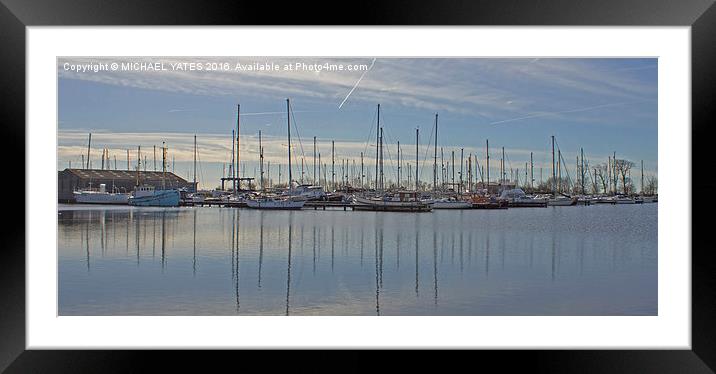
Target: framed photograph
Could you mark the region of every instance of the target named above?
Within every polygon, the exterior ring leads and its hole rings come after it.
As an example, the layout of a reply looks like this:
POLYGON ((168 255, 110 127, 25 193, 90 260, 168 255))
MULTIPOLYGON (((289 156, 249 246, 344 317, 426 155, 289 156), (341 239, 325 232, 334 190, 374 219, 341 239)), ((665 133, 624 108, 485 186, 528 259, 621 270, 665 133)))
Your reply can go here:
MULTIPOLYGON (((189 26, 234 24, 222 6, 190 19, 191 5, 176 4, 176 18, 159 5, 109 4, 99 12, 74 1, 57 6, 12 3, 2 7, 5 55, 1 71, 8 94, 9 144, 25 145, 23 165, 25 222, 11 234, 2 262, 5 276, 2 367, 11 372, 39 371, 71 362, 123 372, 132 367, 126 354, 75 350, 178 349, 458 349, 541 351, 536 366, 550 372, 588 365, 598 372, 626 371, 710 372, 713 367, 713 263, 694 229, 705 222, 693 214, 709 206, 709 199, 695 187, 712 185, 705 141, 714 83, 712 38, 716 17, 712 1, 687 4, 616 3, 549 4, 538 10, 506 5, 419 5, 398 18, 392 5, 383 5, 373 22, 346 16, 347 26, 325 25, 310 15, 302 26, 252 25, 276 20, 240 22, 241 26, 189 26)), ((261 12, 241 3, 232 13, 261 12)))

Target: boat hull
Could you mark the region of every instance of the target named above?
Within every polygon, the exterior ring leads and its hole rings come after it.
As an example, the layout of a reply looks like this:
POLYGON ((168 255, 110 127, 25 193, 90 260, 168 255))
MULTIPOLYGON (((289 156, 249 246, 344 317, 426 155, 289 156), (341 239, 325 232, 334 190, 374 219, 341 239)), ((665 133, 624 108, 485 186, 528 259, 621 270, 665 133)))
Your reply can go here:
POLYGON ((519 200, 509 201, 508 204, 509 207, 545 207, 548 205, 547 201, 541 200, 534 200, 523 199, 519 200))
POLYGON ((144 196, 136 197, 133 196, 129 198, 128 203, 133 206, 142 206, 165 207, 175 207, 180 205, 180 193, 176 190, 156 190, 153 194, 144 196))
POLYGON ((299 200, 246 200, 246 205, 250 208, 254 209, 275 210, 299 210, 303 208, 305 201, 299 200))
POLYGON ((431 212, 433 208, 433 203, 396 201, 388 201, 376 200, 361 198, 356 198, 356 201, 353 206, 353 210, 372 211, 382 211, 405 212, 431 212))
POLYGON ((468 202, 460 201, 447 201, 449 202, 441 201, 437 201, 432 204, 432 209, 468 209, 472 208, 472 203, 468 202))
POLYGON ((74 193, 75 202, 82 204, 99 204, 106 205, 104 204, 117 205, 124 205, 128 204, 129 194, 109 193, 80 193, 74 193))
POLYGON ((577 202, 576 199, 561 199, 557 200, 550 200, 547 202, 548 206, 569 206, 576 205, 577 202))

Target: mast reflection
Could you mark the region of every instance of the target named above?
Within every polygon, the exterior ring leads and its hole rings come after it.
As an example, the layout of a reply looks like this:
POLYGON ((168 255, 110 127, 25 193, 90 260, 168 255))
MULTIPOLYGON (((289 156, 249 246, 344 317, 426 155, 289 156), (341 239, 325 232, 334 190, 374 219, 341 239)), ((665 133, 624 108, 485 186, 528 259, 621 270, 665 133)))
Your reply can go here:
POLYGON ((287 273, 286 300, 286 304, 285 315, 289 317, 290 295, 291 273, 292 242, 293 212, 292 210, 289 214, 288 240, 288 250, 287 273))

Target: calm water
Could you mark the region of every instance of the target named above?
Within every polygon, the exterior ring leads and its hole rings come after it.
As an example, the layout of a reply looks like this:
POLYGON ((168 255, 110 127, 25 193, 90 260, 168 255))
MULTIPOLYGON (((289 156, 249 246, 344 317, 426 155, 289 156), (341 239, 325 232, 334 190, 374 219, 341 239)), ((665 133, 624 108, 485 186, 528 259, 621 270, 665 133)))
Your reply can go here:
POLYGON ((59 315, 504 315, 657 315, 657 204, 634 205, 447 211, 417 214, 335 211, 262 211, 227 208, 153 208, 60 206, 58 215, 59 279, 59 315))

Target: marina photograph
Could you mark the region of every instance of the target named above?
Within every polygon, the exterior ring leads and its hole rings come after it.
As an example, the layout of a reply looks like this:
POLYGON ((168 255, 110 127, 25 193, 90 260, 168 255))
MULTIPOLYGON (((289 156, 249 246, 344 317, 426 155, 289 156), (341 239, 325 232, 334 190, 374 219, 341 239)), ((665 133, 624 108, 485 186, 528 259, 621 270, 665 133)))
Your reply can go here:
POLYGON ((658 316, 658 58, 572 58, 226 57, 157 57, 58 57, 57 192, 58 316, 244 316, 658 316))

